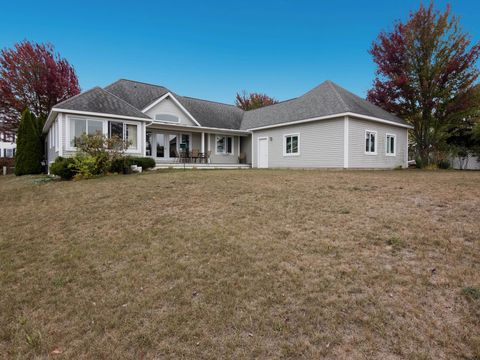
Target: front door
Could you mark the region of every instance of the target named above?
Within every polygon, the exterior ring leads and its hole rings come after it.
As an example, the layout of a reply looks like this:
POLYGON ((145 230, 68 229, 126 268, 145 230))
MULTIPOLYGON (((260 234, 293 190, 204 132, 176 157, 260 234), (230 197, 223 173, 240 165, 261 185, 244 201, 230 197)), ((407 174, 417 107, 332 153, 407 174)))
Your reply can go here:
POLYGON ((261 137, 263 138, 258 138, 258 160, 257 167, 260 168, 268 168, 268 138, 266 137, 261 137))

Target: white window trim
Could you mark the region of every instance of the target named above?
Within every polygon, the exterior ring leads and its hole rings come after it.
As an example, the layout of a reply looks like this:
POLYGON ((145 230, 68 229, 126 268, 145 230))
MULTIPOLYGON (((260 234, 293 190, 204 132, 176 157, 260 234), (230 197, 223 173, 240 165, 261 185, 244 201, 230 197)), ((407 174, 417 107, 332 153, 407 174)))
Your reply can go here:
POLYGON ((373 156, 378 154, 378 135, 377 131, 373 130, 369 130, 367 129, 364 134, 363 145, 364 151, 366 155, 373 155, 373 156), (366 151, 365 147, 366 143, 365 143, 367 135, 367 133, 371 133, 375 134, 375 152, 366 151))
POLYGON ((215 155, 228 156, 234 156, 235 150, 234 146, 235 144, 235 137, 231 135, 219 134, 215 134, 214 138, 215 140, 215 155), (225 139, 224 150, 224 152, 218 152, 217 141, 217 136, 226 138, 225 139), (227 152, 227 139, 228 137, 232 138, 232 152, 230 153, 227 152))
POLYGON ((396 156, 396 151, 397 145, 396 134, 388 133, 386 133, 385 140, 386 145, 385 146, 385 150, 386 156, 392 156, 392 157, 396 156), (394 141, 394 151, 393 153, 389 153, 388 151, 389 147, 388 141, 388 137, 393 137, 394 141))
MULTIPOLYGON (((70 131, 71 121, 76 119, 85 120, 99 121, 103 123, 102 127, 103 135, 108 136, 108 121, 120 122, 124 124, 137 125, 137 147, 135 148, 128 147, 125 151, 125 153, 140 153, 141 151, 141 122, 123 120, 123 119, 106 118, 102 118, 86 116, 67 116, 66 123, 66 151, 77 151, 77 148, 70 145, 71 144, 70 131)), ((126 128, 124 125, 124 137, 126 136, 125 132, 126 128)))
POLYGON ((299 156, 300 154, 300 134, 298 133, 293 133, 289 134, 284 134, 283 137, 283 156, 286 157, 295 156, 299 156), (292 136, 297 136, 297 152, 295 153, 287 153, 286 147, 286 143, 287 137, 294 137, 292 136))

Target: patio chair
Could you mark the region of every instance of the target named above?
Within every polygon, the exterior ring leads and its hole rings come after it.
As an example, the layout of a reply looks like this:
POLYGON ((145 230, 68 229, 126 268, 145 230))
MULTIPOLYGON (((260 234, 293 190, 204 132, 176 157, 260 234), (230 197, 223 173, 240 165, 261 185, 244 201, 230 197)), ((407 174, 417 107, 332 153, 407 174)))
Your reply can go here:
POLYGON ((197 163, 196 162, 199 157, 199 149, 192 149, 191 153, 191 157, 192 161, 193 162, 197 163))
POLYGON ((206 164, 210 162, 210 160, 211 150, 209 150, 205 152, 204 157, 204 161, 206 164))

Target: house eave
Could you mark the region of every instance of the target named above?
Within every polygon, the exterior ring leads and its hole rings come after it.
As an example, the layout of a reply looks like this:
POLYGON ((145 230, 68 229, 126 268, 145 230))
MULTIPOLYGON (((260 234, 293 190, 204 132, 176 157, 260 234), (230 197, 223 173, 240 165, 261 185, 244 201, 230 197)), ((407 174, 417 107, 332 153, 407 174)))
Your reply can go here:
POLYGON ((169 123, 156 121, 152 121, 147 127, 155 128, 155 127, 167 129, 186 129, 191 130, 195 132, 200 132, 221 133, 225 133, 241 135, 247 136, 251 134, 251 131, 247 130, 230 129, 224 128, 209 127, 180 124, 169 123))
POLYGON ((56 115, 60 113, 70 114, 77 115, 92 116, 119 119, 141 121, 146 122, 150 122, 153 120, 149 118, 132 117, 130 116, 121 115, 106 113, 92 112, 76 110, 57 108, 52 108, 52 109, 43 128, 42 132, 46 133, 50 127, 56 115))

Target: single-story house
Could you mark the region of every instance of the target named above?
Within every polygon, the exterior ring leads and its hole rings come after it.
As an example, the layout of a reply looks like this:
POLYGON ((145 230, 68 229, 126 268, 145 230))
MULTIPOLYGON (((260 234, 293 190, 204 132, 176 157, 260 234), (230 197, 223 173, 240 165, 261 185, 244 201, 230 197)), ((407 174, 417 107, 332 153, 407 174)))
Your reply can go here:
POLYGON ((56 105, 52 108, 43 130, 46 134, 47 162, 51 163, 59 156, 70 156, 76 152, 74 139, 84 133, 91 134, 102 133, 108 136, 118 135, 131 143, 125 153, 138 156, 146 156, 154 158, 158 166, 177 166, 180 153, 191 151, 209 155, 207 163, 193 166, 218 167, 290 168, 384 168, 407 167, 408 155, 408 130, 413 128, 403 120, 359 97, 330 81, 326 81, 299 97, 254 110, 244 111, 232 105, 178 95, 165 87, 134 81, 121 79, 103 88, 95 87, 56 105))

